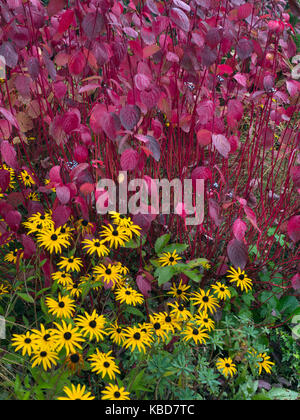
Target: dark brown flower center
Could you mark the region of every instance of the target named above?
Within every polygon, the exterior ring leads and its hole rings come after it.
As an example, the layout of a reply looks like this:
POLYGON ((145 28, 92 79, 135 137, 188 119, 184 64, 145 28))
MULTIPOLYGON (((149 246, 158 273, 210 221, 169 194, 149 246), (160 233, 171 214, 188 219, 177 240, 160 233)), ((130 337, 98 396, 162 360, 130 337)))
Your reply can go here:
POLYGON ((140 340, 141 336, 140 333, 139 334, 138 332, 134 334, 133 338, 136 340, 140 340))
POLYGON ((106 363, 105 361, 103 365, 106 369, 110 367, 110 363, 106 361, 106 363))
POLYGON ((115 399, 116 398, 120 398, 121 395, 120 392, 116 391, 114 394, 115 399))
POLYGON ((59 302, 58 306, 61 308, 64 308, 65 307, 65 303, 63 302, 59 302))
POLYGON ((238 276, 240 277, 239 278, 240 280, 244 280, 245 276, 242 274, 238 276))
POLYGON ((206 296, 203 297, 203 302, 205 303, 209 302, 209 298, 206 296))
POLYGON ((40 357, 45 358, 47 356, 47 352, 45 351, 43 351, 40 353, 40 357))
POLYGON ((89 326, 94 329, 95 327, 96 329, 97 324, 95 320, 91 321, 91 323, 90 321, 89 326))
POLYGON ((58 238, 56 234, 54 234, 51 236, 51 240, 53 241, 57 241, 58 238))
POLYGON ((64 337, 65 340, 68 341, 72 338, 72 334, 70 332, 66 332, 63 337, 64 337))
POLYGON ((79 355, 75 353, 76 354, 72 354, 70 357, 71 362, 75 364, 76 363, 78 363, 80 359, 79 355))

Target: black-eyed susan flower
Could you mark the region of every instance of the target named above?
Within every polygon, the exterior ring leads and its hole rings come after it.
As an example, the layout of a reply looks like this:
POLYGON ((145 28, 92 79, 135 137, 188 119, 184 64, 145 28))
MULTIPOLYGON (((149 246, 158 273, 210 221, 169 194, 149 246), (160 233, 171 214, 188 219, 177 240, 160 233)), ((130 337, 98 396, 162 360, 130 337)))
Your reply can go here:
POLYGON ((229 275, 226 276, 231 279, 229 283, 236 283, 237 287, 240 287, 243 292, 245 290, 246 293, 250 290, 252 289, 253 283, 251 279, 246 276, 245 271, 242 271, 239 267, 236 271, 232 266, 228 271, 229 275))
POLYGON ((131 239, 132 239, 134 234, 135 235, 138 237, 140 237, 141 233, 140 234, 141 228, 141 227, 137 225, 135 225, 132 221, 127 227, 123 226, 124 231, 127 236, 131 239))
POLYGON ((235 365, 230 357, 226 358, 219 358, 216 363, 216 366, 219 371, 227 378, 230 375, 232 377, 236 374, 237 370, 235 365))
POLYGON ((132 327, 127 327, 125 330, 125 339, 123 345, 126 348, 130 348, 131 352, 132 352, 137 348, 139 352, 146 352, 146 346, 150 347, 152 343, 152 339, 150 335, 146 332, 141 332, 141 328, 134 326, 132 327))
POLYGON ((217 309, 217 308, 221 306, 218 304, 218 300, 210 294, 210 290, 209 289, 206 293, 203 289, 200 289, 200 292, 195 292, 191 294, 191 301, 194 301, 193 305, 199 305, 199 311, 203 310, 207 312, 209 311, 213 314, 217 309))
POLYGON ((123 214, 121 214, 113 211, 109 213, 111 217, 113 220, 113 224, 123 227, 129 227, 132 223, 132 221, 130 217, 127 217, 123 214))
POLYGON ((84 385, 81 386, 80 384, 76 386, 72 384, 71 383, 71 388, 66 386, 63 389, 64 393, 68 396, 64 397, 59 397, 58 400, 94 400, 95 398, 96 397, 92 396, 90 392, 86 392, 86 386, 84 385))
POLYGON ((105 316, 97 314, 95 309, 90 316, 86 311, 84 316, 80 315, 75 319, 75 325, 81 328, 81 332, 84 337, 88 336, 91 341, 94 337, 98 343, 99 340, 103 340, 105 333, 104 329, 106 321, 105 316))
POLYGON ((205 312, 199 312, 199 314, 194 316, 194 320, 196 324, 202 327, 207 329, 208 331, 212 331, 215 327, 215 322, 208 316, 207 312, 203 311, 205 312))
POLYGON ((109 247, 117 249, 120 245, 121 247, 125 246, 125 243, 129 241, 129 238, 124 228, 119 226, 115 226, 110 225, 106 226, 103 226, 103 230, 100 232, 100 236, 103 238, 102 240, 104 243, 109 242, 109 247))
POLYGON ((161 339, 164 343, 168 337, 168 330, 161 318, 157 316, 150 315, 150 324, 154 332, 154 336, 156 336, 158 343, 161 339))
POLYGON ((65 361, 65 365, 74 373, 80 373, 80 372, 84 366, 84 360, 82 354, 76 352, 74 353, 70 353, 67 357, 65 361))
POLYGON ((108 375, 110 379, 115 379, 116 375, 116 374, 120 374, 120 371, 114 360, 114 359, 111 355, 112 351, 105 353, 101 352, 97 349, 96 348, 96 353, 90 356, 91 357, 87 360, 90 362, 92 368, 92 372, 96 372, 96 374, 101 375, 103 379, 106 375, 108 375))
POLYGON ((183 336, 183 341, 188 341, 192 340, 197 344, 205 344, 207 339, 210 337, 207 333, 208 330, 193 324, 188 324, 181 333, 184 337, 183 336))
POLYGON ((39 348, 45 348, 50 349, 50 350, 54 348, 54 341, 52 335, 52 329, 46 329, 44 325, 40 323, 40 330, 34 329, 32 331, 32 337, 39 348))
POLYGON ((94 224, 85 219, 81 219, 76 222, 75 221, 75 226, 78 232, 82 234, 91 234, 94 229, 94 224))
POLYGON ((66 291, 70 294, 70 296, 74 298, 79 299, 82 294, 82 290, 78 281, 75 281, 65 286, 66 291))
POLYGON ((71 285, 74 283, 70 274, 64 271, 58 271, 52 274, 52 279, 63 286, 66 286, 71 285))
POLYGON ((138 304, 142 304, 144 300, 143 295, 139 293, 135 290, 132 288, 128 286, 118 288, 115 292, 115 296, 116 300, 126 304, 135 306, 138 304))
POLYGON ((64 321, 62 321, 62 325, 58 324, 59 323, 54 323, 57 329, 53 331, 53 338, 55 342, 55 348, 58 353, 63 347, 66 351, 66 354, 69 355, 69 353, 75 353, 77 348, 78 349, 82 350, 82 347, 80 343, 84 342, 86 340, 82 336, 78 328, 73 326, 72 324, 68 324, 64 321))
POLYGON ((63 269, 68 272, 75 272, 73 271, 79 272, 83 266, 82 260, 73 256, 69 257, 61 257, 61 259, 58 265, 60 269, 63 269))
POLYGON ((43 231, 44 230, 50 230, 54 228, 54 223, 52 219, 51 212, 47 212, 43 214, 39 213, 39 212, 28 218, 26 222, 22 224, 29 230, 28 234, 35 233, 39 233, 43 231))
POLYGON ((108 266, 106 266, 102 264, 95 266, 93 271, 95 276, 100 280, 101 280, 107 284, 113 283, 112 284, 113 286, 120 281, 122 277, 119 271, 119 269, 117 265, 108 264, 108 266))
POLYGON ((173 303, 168 303, 168 307, 169 305, 172 309, 173 308, 170 313, 172 315, 170 316, 174 316, 178 321, 184 321, 189 319, 192 318, 192 315, 190 311, 181 303, 178 303, 177 301, 173 303))
POLYGON ((45 230, 37 234, 37 242, 40 244, 38 245, 43 247, 52 254, 53 253, 59 253, 59 255, 62 251, 62 248, 66 248, 71 245, 70 244, 68 235, 60 233, 60 229, 61 228, 57 229, 51 228, 53 229, 45 230))
POLYGON ((182 279, 181 279, 179 284, 177 287, 175 283, 173 283, 168 294, 175 298, 175 299, 180 300, 188 301, 188 299, 189 293, 187 292, 190 288, 190 286, 183 284, 182 283, 182 279))
POLYGON ((114 343, 118 345, 122 345, 126 337, 125 330, 119 325, 117 321, 116 321, 108 327, 107 326, 106 331, 109 337, 113 342, 114 343))
POLYGON ((58 300, 58 301, 55 300, 49 297, 47 297, 45 301, 47 306, 50 313, 59 318, 71 318, 75 310, 75 301, 69 298, 69 296, 61 296, 59 293, 58 300))
POLYGON ((30 174, 27 170, 22 170, 24 171, 21 171, 19 176, 17 177, 23 182, 24 186, 29 187, 35 185, 35 182, 30 174))
POLYGON ((0 296, 2 296, 10 293, 9 292, 8 286, 4 285, 5 284, 0 284, 0 296))
POLYGON ((21 260, 24 254, 22 249, 18 248, 17 248, 13 251, 11 251, 5 255, 4 260, 5 261, 16 264, 18 259, 21 260))
POLYGON ((166 312, 161 312, 156 314, 155 314, 161 321, 162 322, 163 322, 167 332, 171 331, 173 333, 182 329, 182 324, 175 316, 170 314, 166 312))
POLYGON ((28 331, 24 334, 14 334, 12 340, 12 346, 16 347, 15 350, 16 352, 20 350, 22 350, 22 356, 28 355, 29 356, 37 349, 37 345, 32 334, 28 331))
POLYGON ((26 197, 26 199, 32 201, 36 201, 36 202, 40 201, 40 199, 39 195, 35 192, 30 192, 26 197))
POLYGON ((265 353, 257 353, 256 350, 252 350, 252 352, 249 352, 254 356, 256 363, 256 367, 257 367, 259 371, 259 375, 261 375, 261 374, 264 369, 266 373, 271 374, 272 365, 273 366, 276 364, 273 362, 271 362, 270 357, 265 353))
POLYGON ((84 244, 83 249, 87 250, 87 254, 91 255, 96 254, 100 257, 107 256, 109 253, 109 249, 98 239, 93 239, 91 240, 87 239, 82 242, 83 246, 84 244))
POLYGON ((57 364, 58 357, 55 351, 50 350, 49 347, 44 347, 46 348, 41 348, 37 351, 33 353, 33 356, 31 360, 32 364, 32 367, 38 366, 42 365, 45 371, 49 369, 51 369, 52 365, 56 366, 57 364))
POLYGON ((102 392, 102 400, 130 400, 129 395, 130 397, 130 393, 126 391, 124 387, 119 388, 118 386, 113 384, 108 384, 110 385, 106 386, 102 392))
POLYGON ((214 290, 214 294, 216 294, 218 299, 225 300, 228 298, 229 299, 231 298, 231 294, 229 289, 227 286, 220 282, 215 282, 217 283, 213 285, 210 287, 214 290))
POLYGON ((162 253, 158 260, 162 267, 167 266, 173 266, 177 264, 181 259, 181 258, 177 253, 175 249, 172 254, 171 252, 162 253))
POLYGON ((116 265, 119 273, 125 276, 129 273, 129 269, 120 262, 117 263, 113 265, 116 265))

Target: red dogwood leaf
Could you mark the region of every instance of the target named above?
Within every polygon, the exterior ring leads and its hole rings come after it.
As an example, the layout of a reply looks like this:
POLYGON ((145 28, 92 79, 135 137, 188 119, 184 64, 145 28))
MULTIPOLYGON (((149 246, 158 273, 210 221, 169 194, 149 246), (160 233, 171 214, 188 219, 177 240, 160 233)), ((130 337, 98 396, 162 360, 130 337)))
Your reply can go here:
POLYGON ((66 4, 66 0, 50 0, 48 6, 47 5, 48 15, 51 17, 55 15, 59 12, 64 8, 66 4))
POLYGON ((295 243, 299 241, 300 239, 300 215, 296 215, 289 219, 287 226, 287 232, 291 240, 295 243))
POLYGON ((6 141, 2 141, 0 148, 2 158, 7 165, 13 169, 18 169, 18 165, 16 152, 14 148, 9 142, 5 140, 6 141))
POLYGON ((66 186, 59 186, 57 187, 56 188, 56 193, 57 197, 61 203, 62 204, 67 204, 70 200, 71 194, 69 188, 66 186))
POLYGON ((136 167, 138 163, 139 157, 139 155, 137 151, 131 148, 130 149, 126 149, 122 154, 121 159, 120 161, 122 170, 127 171, 134 170, 136 167))
POLYGON ((24 253, 23 257, 26 259, 29 259, 36 254, 36 246, 34 240, 27 235, 26 234, 22 234, 21 236, 23 248, 24 248, 24 253))
POLYGON ((209 145, 211 143, 212 139, 212 133, 208 130, 204 129, 200 129, 197 133, 197 139, 198 145, 205 146, 209 145))
POLYGON ((63 33, 69 28, 73 21, 74 17, 74 12, 72 9, 68 9, 70 10, 65 11, 61 17, 60 20, 58 28, 58 32, 62 34, 63 33))
POLYGON ((242 220, 238 218, 239 219, 236 219, 233 225, 233 233, 236 239, 242 242, 244 240, 246 231, 247 231, 247 224, 242 220))
POLYGON ((147 75, 142 73, 139 73, 134 76, 134 78, 135 86, 141 91, 145 90, 145 89, 149 88, 150 84, 151 84, 151 80, 147 75))
POLYGON ((172 8, 170 11, 169 16, 172 21, 182 30, 186 32, 188 32, 190 29, 190 22, 187 16, 184 12, 184 11, 178 8, 172 8))
POLYGON ((69 60, 68 64, 69 70, 72 75, 76 76, 80 75, 83 71, 86 63, 86 58, 82 51, 78 51, 69 58, 69 60))
POLYGON ((139 121, 141 116, 141 112, 139 107, 135 105, 127 105, 121 109, 120 114, 120 119, 122 124, 127 130, 131 130, 136 126, 139 121))
POLYGON ((104 26, 104 21, 102 15, 98 12, 94 12, 96 13, 90 13, 85 16, 82 22, 82 26, 84 31, 86 35, 89 39, 94 39, 98 37, 102 30, 104 26))
POLYGON ((17 232, 19 228, 22 218, 21 214, 17 211, 15 210, 11 210, 5 215, 4 219, 7 224, 12 231, 17 232))
POLYGON ((70 208, 64 205, 60 205, 53 211, 52 218, 55 224, 56 228, 57 228, 63 225, 68 222, 69 218, 70 218, 71 212, 70 208))
POLYGON ((2 192, 2 193, 6 191, 10 183, 10 172, 6 170, 0 170, 0 192, 2 192))
POLYGON ((244 60, 248 58, 252 55, 254 47, 252 41, 247 39, 240 39, 238 43, 236 48, 237 52, 238 55, 241 60, 244 60))
POLYGON ((140 292, 145 296, 143 297, 148 297, 150 296, 151 288, 151 281, 144 276, 144 275, 141 274, 136 277, 136 283, 140 292))
POLYGON ((228 140, 224 135, 221 134, 215 135, 216 134, 212 135, 212 142, 215 147, 220 154, 225 158, 228 158, 228 156, 231 150, 231 146, 228 140))

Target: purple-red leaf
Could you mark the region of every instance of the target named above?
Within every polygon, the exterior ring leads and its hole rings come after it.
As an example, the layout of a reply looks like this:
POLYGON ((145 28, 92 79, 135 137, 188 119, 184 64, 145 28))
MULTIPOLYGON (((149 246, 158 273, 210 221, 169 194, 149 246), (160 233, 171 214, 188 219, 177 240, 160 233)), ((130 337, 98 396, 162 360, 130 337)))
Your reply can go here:
POLYGON ((244 270, 248 260, 248 252, 246 247, 244 243, 236 239, 232 239, 228 244, 227 249, 227 254, 229 259, 232 264, 236 269, 241 268, 239 269, 244 270))
POLYGON ((82 25, 84 31, 86 35, 89 39, 94 39, 98 37, 102 30, 104 26, 104 21, 102 15, 98 12, 94 12, 96 13, 90 13, 85 16, 83 20, 82 25))
POLYGON ((25 259, 29 259, 36 254, 36 246, 34 240, 27 235, 26 234, 22 234, 21 236, 22 240, 22 244, 24 249, 24 253, 23 256, 25 259))
POLYGON ((131 130, 136 126, 139 121, 141 116, 141 112, 139 107, 135 105, 127 105, 121 109, 120 115, 120 119, 122 124, 127 130, 131 130))
POLYGON ((137 151, 131 148, 130 149, 126 149, 122 154, 121 159, 120 161, 122 170, 126 171, 130 171, 135 169, 138 163, 139 157, 139 155, 137 151))
POLYGON ((242 242, 244 240, 246 231, 247 231, 247 224, 242 220, 238 218, 239 219, 236 219, 233 225, 233 233, 236 239, 242 242))
POLYGON ((69 188, 66 186, 60 186, 56 188, 56 193, 57 197, 61 203, 62 204, 67 204, 70 200, 71 194, 69 188))
POLYGON ((12 231, 17 232, 19 228, 22 218, 21 214, 17 211, 15 210, 11 210, 5 215, 4 219, 7 224, 12 231))
POLYGON ((186 32, 188 32, 190 29, 190 22, 187 16, 184 12, 184 11, 178 8, 172 8, 169 15, 170 19, 182 30, 186 32))
POLYGON ((247 39, 240 39, 238 43, 236 48, 237 52, 238 55, 241 60, 244 60, 250 57, 251 57, 254 47, 252 41, 247 39))
POLYGON ((71 213, 71 212, 70 208, 64 205, 60 205, 62 206, 59 206, 53 211, 52 218, 55 224, 56 228, 57 228, 65 224, 69 220, 71 213))
POLYGON ((297 215, 292 217, 289 220, 287 226, 287 232, 291 240, 295 243, 299 241, 300 239, 300 215, 297 215))
POLYGON ((7 141, 2 141, 0 148, 2 158, 7 165, 13 169, 18 169, 18 165, 16 155, 17 157, 16 152, 13 146, 7 141))
POLYGON ((212 142, 215 147, 220 154, 225 158, 228 158, 228 156, 231 150, 231 146, 228 140, 224 135, 221 134, 215 135, 215 133, 212 137, 212 142))
POLYGON ((2 192, 2 193, 6 191, 9 185, 10 181, 10 172, 6 170, 2 170, 1 168, 0 173, 0 192, 2 192))
POLYGON ((148 297, 150 296, 151 288, 151 281, 148 279, 143 275, 138 275, 136 278, 136 283, 140 292, 145 296, 143 297, 148 297))
POLYGON ((62 34, 63 33, 69 28, 73 21, 74 17, 74 12, 72 9, 68 9, 70 10, 65 11, 61 17, 60 20, 58 28, 58 32, 62 34))

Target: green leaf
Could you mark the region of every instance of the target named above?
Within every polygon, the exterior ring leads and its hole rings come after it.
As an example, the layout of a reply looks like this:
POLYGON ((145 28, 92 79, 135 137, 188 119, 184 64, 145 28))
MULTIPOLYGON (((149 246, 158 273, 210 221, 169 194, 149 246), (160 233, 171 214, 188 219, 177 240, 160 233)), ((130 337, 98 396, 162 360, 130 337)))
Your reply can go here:
POLYGON ((155 273, 155 277, 158 277, 158 285, 161 286, 169 281, 176 273, 176 272, 172 266, 168 266, 164 267, 160 267, 156 269, 155 273))
POLYGON ((168 252, 173 253, 175 251, 179 254, 183 253, 188 247, 188 246, 189 245, 185 244, 174 243, 169 245, 164 248, 163 248, 162 252, 164 253, 168 252))
POLYGON ((125 310, 126 312, 139 317, 142 318, 144 317, 144 315, 140 310, 136 308, 131 306, 127 306, 125 310))
POLYGON ((288 315, 292 314, 293 312, 294 311, 299 308, 299 303, 296 297, 294 296, 283 296, 279 301, 276 308, 279 312, 283 314, 288 315))
POLYGON ((187 264, 189 268, 194 268, 198 266, 202 266, 202 267, 209 263, 209 260, 208 260, 204 258, 198 258, 193 260, 192 260, 187 263, 187 264))
POLYGON ((155 243, 155 251, 157 255, 161 253, 165 246, 169 243, 171 236, 170 234, 165 234, 158 238, 155 243))
POLYGON ((196 271, 186 270, 184 272, 185 275, 195 282, 198 283, 202 280, 203 276, 203 275, 196 271))
POLYGON ((17 295, 18 296, 26 302, 30 303, 34 303, 34 299, 32 298, 33 297, 25 293, 18 292, 16 293, 17 295))

